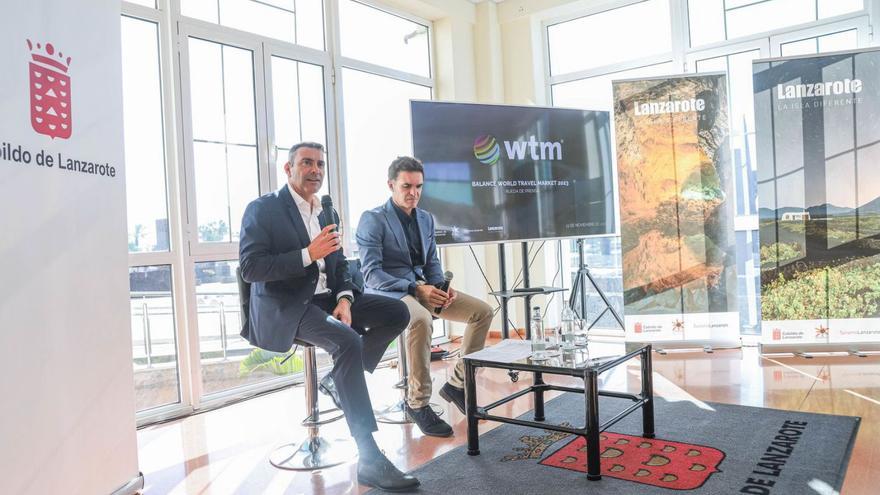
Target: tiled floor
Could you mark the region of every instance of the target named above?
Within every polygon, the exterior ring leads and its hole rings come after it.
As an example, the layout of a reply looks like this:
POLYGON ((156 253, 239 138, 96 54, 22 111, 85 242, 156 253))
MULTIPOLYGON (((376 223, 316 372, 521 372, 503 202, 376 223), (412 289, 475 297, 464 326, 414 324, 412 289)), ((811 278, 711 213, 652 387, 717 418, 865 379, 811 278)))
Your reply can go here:
MULTIPOLYGON (((305 430, 298 425, 304 414, 304 389, 296 387, 188 418, 138 431, 140 468, 146 477, 146 494, 355 494, 367 491, 356 483, 356 464, 352 462, 315 473, 277 470, 266 459, 277 446, 304 438, 305 430)), ((878 493, 877 484, 880 469, 880 356, 858 357, 761 357, 755 347, 709 353, 698 352, 654 354, 655 394, 666 399, 709 401, 803 411, 862 416, 862 421, 842 492, 846 495, 878 493)), ((407 471, 466 442, 465 417, 436 395, 433 401, 442 406, 456 433, 452 438, 424 437, 416 427, 382 424, 376 440, 396 466, 407 471)), ((399 392, 390 386, 397 381, 397 369, 383 368, 367 378, 375 407, 397 400, 399 392)), ((504 371, 485 370, 479 374, 480 402, 505 395, 523 383, 513 384, 504 371)), ((602 383, 602 388, 637 391, 638 385, 637 361, 609 373, 602 383)), ((517 415, 531 409, 531 398, 522 398, 500 409, 505 415, 517 415)), ((433 369, 435 392, 443 385, 452 362, 435 362, 433 369)), ((322 427, 325 436, 348 437, 344 420, 322 427)), ((481 432, 498 426, 482 421, 481 432)), ((531 380, 525 373, 521 381, 525 384, 531 380)))

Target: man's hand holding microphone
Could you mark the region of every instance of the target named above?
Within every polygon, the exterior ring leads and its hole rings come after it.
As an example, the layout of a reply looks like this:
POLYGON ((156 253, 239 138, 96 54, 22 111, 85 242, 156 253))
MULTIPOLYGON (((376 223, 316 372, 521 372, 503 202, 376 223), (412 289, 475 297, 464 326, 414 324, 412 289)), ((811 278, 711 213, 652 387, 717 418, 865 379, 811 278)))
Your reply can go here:
POLYGON ((341 234, 335 230, 337 226, 336 224, 331 224, 324 227, 321 231, 308 246, 308 251, 310 259, 314 261, 322 259, 336 251, 341 249, 341 234))
POLYGON ((418 301, 430 307, 433 307, 435 313, 439 313, 443 309, 448 308, 455 299, 457 295, 450 285, 452 278, 452 273, 448 271, 444 273, 444 281, 436 286, 428 284, 417 285, 415 289, 415 296, 418 301))
MULTIPOLYGON (((336 230, 337 224, 331 224, 324 227, 320 233, 314 238, 307 248, 310 258, 313 262, 322 259, 336 251, 341 249, 341 234, 336 230)), ((340 298, 331 315, 346 325, 351 325, 352 321, 350 303, 348 299, 344 298, 340 298)))

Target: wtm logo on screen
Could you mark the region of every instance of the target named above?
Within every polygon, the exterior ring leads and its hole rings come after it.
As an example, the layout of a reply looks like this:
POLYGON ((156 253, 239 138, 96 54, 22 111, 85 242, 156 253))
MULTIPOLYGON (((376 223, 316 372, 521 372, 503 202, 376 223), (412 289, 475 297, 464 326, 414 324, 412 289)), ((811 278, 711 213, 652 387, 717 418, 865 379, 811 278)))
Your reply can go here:
MULTIPOLYGON (((531 135, 529 140, 507 141, 503 142, 507 158, 511 160, 523 160, 527 158, 534 160, 562 160, 562 142, 546 142, 538 141, 531 135)), ((488 165, 493 165, 498 162, 501 156, 501 148, 494 136, 487 134, 475 139, 473 148, 475 157, 481 162, 488 165)))
POLYGON ((494 165, 500 158, 500 147, 494 136, 490 135, 484 135, 475 139, 473 148, 475 157, 482 163, 489 165, 494 165))

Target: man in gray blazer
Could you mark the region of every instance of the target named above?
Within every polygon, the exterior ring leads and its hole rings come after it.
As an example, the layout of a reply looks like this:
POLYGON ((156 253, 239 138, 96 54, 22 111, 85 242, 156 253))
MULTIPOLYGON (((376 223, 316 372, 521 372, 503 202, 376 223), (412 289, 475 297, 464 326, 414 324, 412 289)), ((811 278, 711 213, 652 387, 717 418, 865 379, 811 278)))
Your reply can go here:
POLYGON ((288 181, 281 189, 252 201, 247 207, 243 216, 240 238, 240 265, 242 278, 252 284, 247 327, 241 332, 253 346, 277 352, 288 352, 296 339, 326 350, 333 358, 334 368, 321 382, 321 391, 330 394, 345 414, 345 418, 359 451, 358 479, 360 483, 392 491, 411 489, 419 485, 418 480, 397 470, 379 449, 372 435, 377 428, 363 371, 373 372, 388 346, 406 326, 409 318, 405 305, 392 298, 358 293, 350 277, 347 262, 341 250, 335 212, 324 210, 316 195, 320 189, 325 171, 324 149, 321 144, 305 142, 292 146, 284 168, 288 181))
MULTIPOLYGON (((432 383, 430 373, 430 345, 433 326, 432 316, 453 321, 467 323, 461 346, 462 355, 482 349, 494 314, 491 307, 483 301, 449 287, 446 292, 438 288, 444 280, 437 253, 434 231, 434 220, 430 213, 417 208, 424 181, 424 168, 417 159, 410 157, 399 157, 389 166, 388 183, 392 196, 385 204, 363 213, 359 223, 356 236, 364 277, 366 292, 400 298, 407 306, 411 316, 406 345, 409 359, 409 385, 407 393, 407 411, 425 435, 448 436, 453 434, 450 425, 438 417, 428 404, 432 393, 432 383)), ((459 358, 450 377, 439 393, 441 397, 452 403, 464 414, 465 410, 463 384, 464 372, 463 363, 459 358)))

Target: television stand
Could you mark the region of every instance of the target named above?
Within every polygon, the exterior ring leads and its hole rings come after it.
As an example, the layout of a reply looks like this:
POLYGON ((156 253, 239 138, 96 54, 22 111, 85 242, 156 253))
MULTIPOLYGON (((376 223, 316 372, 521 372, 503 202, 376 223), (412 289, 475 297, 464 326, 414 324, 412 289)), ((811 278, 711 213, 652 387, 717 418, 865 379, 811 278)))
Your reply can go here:
POLYGON ((524 314, 526 329, 526 340, 531 338, 530 306, 532 297, 540 295, 546 295, 567 290, 559 287, 537 286, 532 288, 529 284, 529 271, 528 246, 527 242, 521 242, 523 270, 523 281, 524 287, 508 290, 506 278, 506 261, 503 242, 498 245, 500 284, 500 290, 489 293, 501 299, 502 325, 502 339, 509 339, 509 329, 508 304, 511 298, 524 297, 524 314))
POLYGON ((583 249, 583 239, 577 239, 577 244, 578 250, 579 268, 575 276, 569 301, 569 306, 581 319, 586 321, 586 284, 588 280, 604 303, 605 307, 589 325, 587 328, 587 332, 599 321, 606 312, 610 312, 619 325, 621 329, 625 331, 625 327, 622 319, 612 306, 609 300, 590 273, 588 265, 586 264, 583 249), (580 301, 580 312, 575 302, 578 298, 580 301))

